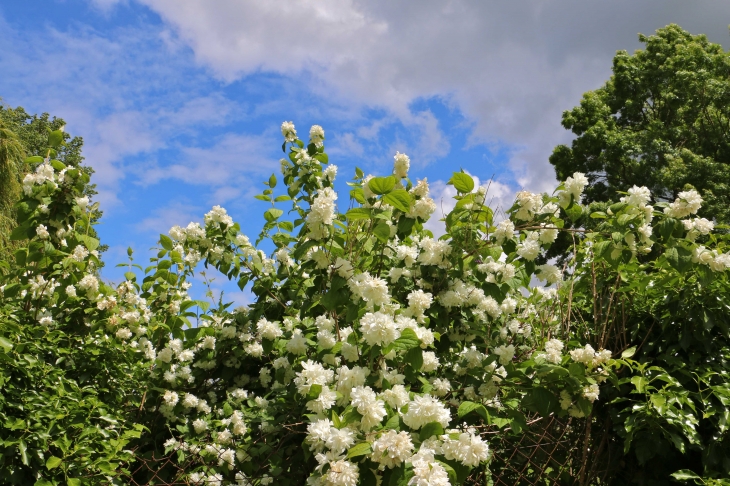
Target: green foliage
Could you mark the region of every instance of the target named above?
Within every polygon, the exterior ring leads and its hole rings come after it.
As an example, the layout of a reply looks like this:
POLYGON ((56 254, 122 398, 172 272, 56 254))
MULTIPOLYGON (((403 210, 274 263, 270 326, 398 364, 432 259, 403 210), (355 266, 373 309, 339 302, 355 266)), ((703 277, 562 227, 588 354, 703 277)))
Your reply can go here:
POLYGON ((710 43, 704 35, 693 36, 675 24, 660 29, 652 36, 638 36, 646 47, 632 55, 620 50, 613 59, 613 75, 602 88, 585 93, 579 106, 563 114, 563 125, 577 136, 570 147, 563 145, 556 147, 550 159, 560 181, 576 171, 585 173, 591 182, 585 193, 587 202, 614 200, 617 191, 625 191, 635 185, 649 187, 658 200, 674 200, 688 185, 697 189, 705 200, 701 215, 722 222, 730 221, 730 150, 728 126, 730 99, 730 56, 720 45, 710 43))

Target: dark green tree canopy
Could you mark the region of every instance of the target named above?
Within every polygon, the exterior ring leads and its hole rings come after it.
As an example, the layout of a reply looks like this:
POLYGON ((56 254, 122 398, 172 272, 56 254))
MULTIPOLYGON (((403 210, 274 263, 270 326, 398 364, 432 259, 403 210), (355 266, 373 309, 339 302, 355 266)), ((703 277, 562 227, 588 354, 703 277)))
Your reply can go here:
POLYGON ((710 43, 704 35, 694 36, 673 24, 656 31, 655 35, 638 37, 647 46, 631 55, 619 50, 613 60, 613 75, 602 88, 584 94, 579 106, 563 113, 562 124, 577 136, 570 146, 558 145, 549 159, 559 180, 563 180, 577 171, 585 173, 590 182, 585 194, 587 202, 617 200, 617 191, 625 191, 634 185, 647 186, 662 200, 673 200, 688 184, 698 190, 705 201, 701 215, 725 223, 730 221, 730 57, 719 44, 710 43))

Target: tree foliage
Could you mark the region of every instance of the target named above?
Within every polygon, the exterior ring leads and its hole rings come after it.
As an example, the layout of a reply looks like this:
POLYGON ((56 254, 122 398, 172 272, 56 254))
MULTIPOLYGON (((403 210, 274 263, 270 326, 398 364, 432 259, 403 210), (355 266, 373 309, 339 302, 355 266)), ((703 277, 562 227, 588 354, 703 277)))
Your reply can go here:
POLYGON ((590 182, 586 190, 586 202, 615 200, 617 191, 626 191, 634 185, 649 187, 657 200, 672 201, 689 186, 696 188, 705 200, 701 215, 720 222, 730 222, 730 56, 717 44, 710 43, 704 35, 693 36, 676 25, 668 25, 650 36, 638 36, 645 47, 632 55, 620 50, 613 59, 613 74, 603 87, 584 94, 579 106, 563 113, 562 125, 577 135, 570 147, 563 145, 556 146, 550 160, 560 181, 576 171, 585 172, 590 182))

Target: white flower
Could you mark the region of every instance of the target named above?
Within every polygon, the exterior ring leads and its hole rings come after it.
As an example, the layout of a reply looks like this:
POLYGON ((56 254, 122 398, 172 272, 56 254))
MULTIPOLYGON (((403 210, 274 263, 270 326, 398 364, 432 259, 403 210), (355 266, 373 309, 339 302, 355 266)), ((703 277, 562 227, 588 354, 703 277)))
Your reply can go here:
POLYGON ((433 297, 431 293, 427 293, 419 289, 411 292, 407 297, 409 305, 409 309, 416 318, 420 318, 424 315, 424 311, 430 307, 433 301, 433 297))
POLYGON ((464 432, 459 434, 459 438, 456 440, 451 439, 448 435, 441 436, 442 442, 442 452, 446 459, 451 460, 456 460, 462 463, 464 466, 473 467, 477 466, 488 459, 488 445, 479 436, 469 433, 464 432))
POLYGON ((312 412, 319 415, 323 414, 325 410, 329 410, 335 403, 337 397, 336 392, 332 390, 327 386, 323 386, 321 391, 317 398, 309 401, 306 404, 307 409, 312 412))
POLYGON ((333 424, 330 420, 325 418, 326 419, 317 419, 315 420, 307 426, 307 436, 305 440, 310 446, 310 450, 315 451, 319 451, 323 450, 326 444, 330 439, 333 429, 336 430, 333 426, 333 424))
POLYGON ((358 465, 343 459, 341 459, 334 462, 330 462, 330 468, 323 478, 326 486, 357 486, 359 479, 359 470, 358 465))
POLYGON ((397 327, 392 317, 381 312, 372 313, 368 312, 360 319, 360 331, 362 332, 363 338, 369 345, 377 345, 386 346, 396 340, 400 335, 400 331, 397 327))
POLYGON ((76 288, 72 285, 68 285, 65 289, 65 291, 68 297, 75 297, 77 296, 76 292, 76 288))
POLYGON ((515 354, 515 346, 511 345, 502 345, 497 347, 493 349, 494 354, 498 355, 500 364, 505 365, 509 364, 512 360, 515 354))
POLYGON ((334 371, 332 370, 326 369, 320 364, 311 360, 306 361, 301 363, 302 371, 298 372, 294 381, 300 394, 307 395, 312 385, 317 384, 323 386, 329 385, 332 381, 334 377, 334 371))
POLYGON ((50 236, 46 226, 42 224, 41 224, 37 226, 36 231, 36 235, 41 239, 48 239, 49 237, 50 236))
POLYGON ((599 387, 596 383, 588 386, 584 387, 583 392, 584 397, 591 402, 593 402, 598 399, 599 395, 599 387))
POLYGON ((401 154, 400 152, 396 152, 396 154, 394 157, 394 175, 399 178, 403 178, 407 177, 410 165, 410 161, 409 157, 405 154, 401 154))
POLYGON ((337 194, 332 188, 327 187, 320 190, 314 199, 306 218, 310 238, 317 240, 324 238, 329 234, 327 227, 333 223, 336 211, 336 206, 334 201, 337 200, 337 194))
POLYGON ((291 338, 286 345, 286 349, 289 353, 297 355, 301 355, 306 354, 307 348, 307 342, 306 338, 302 335, 302 331, 299 329, 295 329, 292 334, 291 338))
POLYGON ((283 331, 282 331, 278 322, 271 322, 265 319, 266 318, 261 318, 257 323, 257 329, 261 337, 269 340, 273 340, 283 335, 283 331))
POLYGON ((170 406, 171 407, 175 406, 178 403, 179 399, 179 395, 174 391, 167 390, 164 394, 163 399, 166 405, 170 406))
POLYGON ((351 278, 348 282, 348 286, 354 295, 368 303, 368 307, 372 309, 375 305, 380 306, 390 303, 390 296, 388 289, 387 282, 380 278, 371 276, 368 272, 364 272, 351 278))
POLYGON ((413 429, 419 429, 424 425, 431 422, 439 422, 443 427, 447 427, 451 419, 451 414, 444 404, 437 399, 429 395, 416 395, 413 400, 408 403, 408 409, 407 413, 403 415, 403 420, 406 425, 413 429))
POLYGON ((323 172, 323 178, 331 182, 335 180, 337 174, 338 168, 335 164, 331 164, 327 166, 327 167, 323 172))
POLYGON ((382 392, 379 396, 382 400, 389 404, 393 408, 398 409, 408 403, 410 399, 408 392, 403 385, 395 385, 389 389, 382 392))
POLYGON ((292 142, 296 140, 297 136, 295 127, 293 123, 284 121, 281 126, 281 132, 284 137, 286 142, 292 142))
POLYGON ((404 431, 398 432, 394 430, 388 430, 381 435, 372 445, 372 451, 371 460, 380 464, 380 469, 393 468, 398 466, 409 459, 413 454, 414 446, 409 433, 404 431))
POLYGON ((206 421, 202 419, 198 418, 192 423, 195 432, 199 434, 203 432, 207 429, 208 425, 206 421))
POLYGON ((537 278, 541 281, 545 281, 549 284, 554 284, 562 280, 562 273, 559 268, 554 265, 549 264, 545 264, 537 267, 537 278))
POLYGON ((382 400, 378 400, 374 391, 368 386, 358 386, 351 389, 351 403, 363 417, 361 421, 361 426, 364 431, 368 431, 376 425, 380 424, 382 420, 387 414, 382 400))
POLYGON ((498 224, 494 233, 495 238, 497 243, 500 244, 505 240, 510 239, 514 236, 515 227, 511 220, 505 219, 498 224))
POLYGON ((531 231, 526 234, 525 239, 517 245, 517 249, 516 251, 518 255, 528 261, 532 261, 540 254, 539 233, 531 231))
POLYGON ((82 211, 85 211, 89 203, 89 198, 86 196, 82 196, 84 197, 79 197, 75 198, 75 201, 82 211))
POLYGON ((423 363, 421 367, 421 371, 426 372, 430 372, 434 371, 438 368, 439 364, 439 360, 435 353, 430 351, 425 351, 422 353, 423 359, 423 363))
POLYGON ((440 397, 447 395, 451 390, 451 385, 448 379, 444 378, 436 378, 432 379, 431 383, 433 387, 434 394, 440 397))
POLYGON ((683 218, 691 214, 695 214, 700 208, 703 201, 700 195, 694 190, 680 192, 676 200, 664 209, 664 213, 671 217, 678 218, 683 218))
MULTIPOLYGON (((320 147, 323 145, 323 141, 325 136, 324 131, 322 127, 318 125, 314 125, 310 128, 309 137, 310 135, 310 140, 315 146, 320 147)), ((282 134, 283 132, 283 124, 282 126, 282 134)), ((293 131, 293 124, 292 129, 293 131)))
POLYGON ((346 279, 348 279, 354 275, 354 270, 352 264, 348 261, 340 257, 338 257, 334 263, 333 267, 336 271, 338 275, 346 279))

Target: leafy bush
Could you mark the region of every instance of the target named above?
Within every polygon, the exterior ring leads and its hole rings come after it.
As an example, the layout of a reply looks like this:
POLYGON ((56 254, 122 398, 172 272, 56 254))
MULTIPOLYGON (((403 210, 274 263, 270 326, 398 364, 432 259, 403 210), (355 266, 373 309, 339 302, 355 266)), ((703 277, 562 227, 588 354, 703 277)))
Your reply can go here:
MULTIPOLYGON (((563 268, 537 262, 562 230, 585 212, 579 201, 588 180, 577 172, 549 195, 520 192, 506 220, 496 222, 485 202, 487 191, 463 171, 449 180, 458 192, 455 209, 444 218, 446 234, 437 239, 423 225, 436 209, 425 180, 410 181, 408 156, 396 153, 392 176, 374 177, 356 170, 347 211, 339 212, 334 182, 337 172, 324 151, 324 130, 314 125, 306 145, 289 122, 282 125, 286 158, 281 161, 284 189, 273 174, 258 198, 271 203, 256 245, 266 242, 270 255, 253 245, 221 206, 205 214, 205 225, 193 223, 160 236, 158 254, 144 271, 130 259, 126 280, 115 289, 98 281, 97 241, 87 235, 92 222, 82 191, 86 175, 55 160, 39 161, 34 173, 25 178, 16 238, 30 241, 17 255, 17 267, 3 282, 2 370, 4 455, 1 470, 21 483, 31 478, 58 483, 71 476, 89 483, 160 484, 185 481, 201 484, 435 485, 476 483, 505 476, 489 445, 523 435, 542 417, 571 418, 584 439, 565 469, 553 467, 530 472, 551 483, 619 480, 619 468, 638 460, 633 472, 655 459, 645 445, 653 440, 661 454, 675 446, 685 476, 722 477, 725 438, 726 363, 727 335, 724 314, 730 256, 709 221, 692 217, 702 204, 698 193, 687 190, 661 212, 650 205, 649 190, 635 187, 618 203, 592 217, 603 222, 575 243, 573 260, 563 268), (194 301, 187 294, 199 266, 214 268, 256 296, 252 306, 230 310, 231 304, 194 301), (628 461, 599 471, 592 465, 619 444, 628 461), (705 448, 704 465, 692 460, 693 451, 705 448), (45 428, 55 409, 59 429, 45 428), (40 392, 27 399, 30 385, 40 392)), ((655 473, 662 481, 676 471, 665 466, 655 473)))

